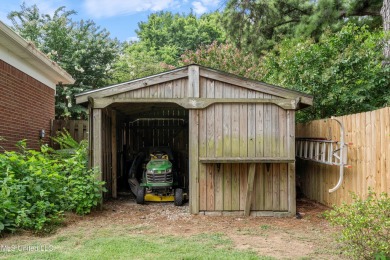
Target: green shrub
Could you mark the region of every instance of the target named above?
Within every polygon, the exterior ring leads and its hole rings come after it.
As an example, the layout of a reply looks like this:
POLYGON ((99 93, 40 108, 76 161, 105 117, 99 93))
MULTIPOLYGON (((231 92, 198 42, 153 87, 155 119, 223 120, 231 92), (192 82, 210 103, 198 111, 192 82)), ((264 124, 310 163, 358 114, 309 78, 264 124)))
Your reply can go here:
POLYGON ((358 259, 385 259, 390 256, 390 198, 385 192, 378 196, 370 190, 368 198, 364 200, 353 194, 353 203, 349 205, 345 204, 330 211, 325 214, 327 219, 334 225, 342 226, 341 233, 339 239, 348 255, 358 259))
MULTIPOLYGON (((38 230, 42 230, 46 224, 55 223, 62 219, 64 211, 74 211, 79 214, 87 214, 101 199, 101 192, 104 183, 96 180, 95 174, 98 174, 97 170, 87 168, 87 144, 83 142, 76 146, 71 152, 63 153, 55 151, 45 145, 41 147, 41 151, 30 150, 26 148, 26 142, 22 141, 18 143, 20 150, 19 152, 7 152, 0 154, 0 232, 5 231, 12 231, 19 228, 24 228, 38 230)), ((69 138, 70 136, 63 136, 62 138, 69 138)))

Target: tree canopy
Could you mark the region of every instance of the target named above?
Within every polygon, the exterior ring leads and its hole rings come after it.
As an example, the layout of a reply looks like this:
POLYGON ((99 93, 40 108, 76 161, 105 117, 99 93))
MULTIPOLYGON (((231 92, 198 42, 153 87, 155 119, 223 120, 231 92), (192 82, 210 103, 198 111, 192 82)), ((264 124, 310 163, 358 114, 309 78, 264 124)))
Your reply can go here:
POLYGON ((74 95, 89 89, 101 87, 105 85, 113 76, 112 66, 117 58, 119 49, 119 43, 116 39, 111 39, 107 30, 101 29, 91 20, 83 21, 73 21, 71 17, 76 11, 67 11, 65 7, 61 7, 56 10, 52 16, 45 14, 41 14, 37 6, 35 5, 28 7, 23 3, 20 11, 11 12, 8 17, 12 21, 14 28, 24 38, 31 41, 43 52, 56 62, 70 74, 76 80, 74 85, 64 86, 57 86, 56 97, 56 117, 61 118, 67 117, 80 118, 85 117, 85 113, 82 107, 75 105, 74 95))
POLYGON ((270 50, 277 43, 286 38, 297 37, 309 37, 318 40, 321 35, 327 30, 335 32, 339 31, 343 25, 352 20, 356 23, 363 25, 369 25, 372 29, 381 25, 380 11, 382 4, 382 0, 366 0, 362 1, 354 0, 320 0, 316 1, 306 0, 259 0, 255 1, 237 0, 230 0, 225 8, 222 21, 228 37, 237 47, 250 51, 254 54, 260 56, 264 50, 270 50))
POLYGON ((300 114, 300 119, 307 120, 370 110, 390 104, 389 82, 390 68, 384 65, 389 64, 389 0, 255 0, 228 0, 224 11, 205 14, 199 17, 192 13, 186 14, 174 14, 170 12, 159 12, 149 15, 148 19, 138 24, 137 41, 120 43, 116 40, 109 37, 109 33, 104 29, 100 29, 93 21, 73 21, 71 16, 77 14, 62 7, 52 15, 41 14, 36 6, 27 7, 24 3, 19 11, 11 12, 9 16, 16 30, 25 38, 34 42, 37 46, 70 73, 76 80, 75 85, 57 88, 56 112, 58 117, 83 117, 81 109, 74 105, 74 94, 88 89, 100 87, 106 84, 121 82, 154 74, 179 66, 195 63, 222 70, 242 76, 301 91, 314 95, 314 106, 300 114))

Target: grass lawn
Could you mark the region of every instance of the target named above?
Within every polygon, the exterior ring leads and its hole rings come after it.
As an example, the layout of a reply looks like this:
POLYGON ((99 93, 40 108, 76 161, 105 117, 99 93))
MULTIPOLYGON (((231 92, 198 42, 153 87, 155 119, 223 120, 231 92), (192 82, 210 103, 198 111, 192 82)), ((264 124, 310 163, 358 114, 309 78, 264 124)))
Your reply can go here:
POLYGON ((39 235, 26 231, 0 237, 0 259, 96 259, 100 260, 109 259, 343 259, 333 237, 334 231, 321 216, 324 208, 316 204, 309 203, 303 204, 299 210, 304 214, 303 219, 290 218, 214 216, 192 215, 188 213, 188 207, 175 207, 172 203, 139 205, 129 199, 123 199, 105 203, 104 209, 82 217, 71 214, 67 216, 65 224, 51 234, 39 235))
POLYGON ((0 252, 0 258, 5 259, 113 259, 273 259, 269 257, 261 257, 251 250, 240 250, 234 249, 232 240, 228 239, 225 235, 220 233, 208 234, 200 234, 182 238, 175 236, 160 236, 144 234, 125 234, 122 232, 108 235, 109 230, 105 230, 93 233, 86 237, 84 230, 80 230, 80 232, 65 236, 59 236, 52 239, 42 238, 37 237, 30 241, 23 241, 17 245, 24 246, 32 246, 37 245, 42 247, 42 251, 32 252, 28 252, 26 247, 21 247, 13 252, 0 252))

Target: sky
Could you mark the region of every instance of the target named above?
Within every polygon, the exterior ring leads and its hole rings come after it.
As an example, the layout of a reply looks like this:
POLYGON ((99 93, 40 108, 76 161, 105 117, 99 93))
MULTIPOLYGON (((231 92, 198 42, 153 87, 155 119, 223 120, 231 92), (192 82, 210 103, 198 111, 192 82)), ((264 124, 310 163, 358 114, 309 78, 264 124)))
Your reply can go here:
MULTIPOLYGON (((78 14, 71 16, 74 21, 78 21, 82 19, 86 20, 91 19, 99 26, 106 29, 111 33, 111 37, 122 41, 137 40, 135 29, 138 29, 138 22, 147 21, 147 17, 152 13, 160 11, 170 11, 174 13, 184 13, 188 14, 192 10, 195 14, 200 15, 217 10, 221 10, 226 2, 226 0, 131 0, 29 0, 25 1, 27 6, 37 5, 41 13, 48 14, 53 14, 56 9, 62 6, 66 6, 66 10, 75 10, 78 14)), ((0 0, 0 20, 9 25, 13 25, 7 18, 7 14, 12 11, 21 11, 20 5, 23 3, 23 0, 0 0)))

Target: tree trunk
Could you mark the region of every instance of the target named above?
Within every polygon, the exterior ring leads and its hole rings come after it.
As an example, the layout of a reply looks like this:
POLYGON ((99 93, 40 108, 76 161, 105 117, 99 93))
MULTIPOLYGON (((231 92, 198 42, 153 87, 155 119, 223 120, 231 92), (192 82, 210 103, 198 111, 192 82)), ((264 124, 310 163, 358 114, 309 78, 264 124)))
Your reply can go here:
POLYGON ((385 60, 384 61, 384 65, 390 66, 390 0, 384 0, 383 3, 382 10, 381 8, 381 13, 383 20, 383 25, 385 34, 384 51, 384 56, 385 60))

